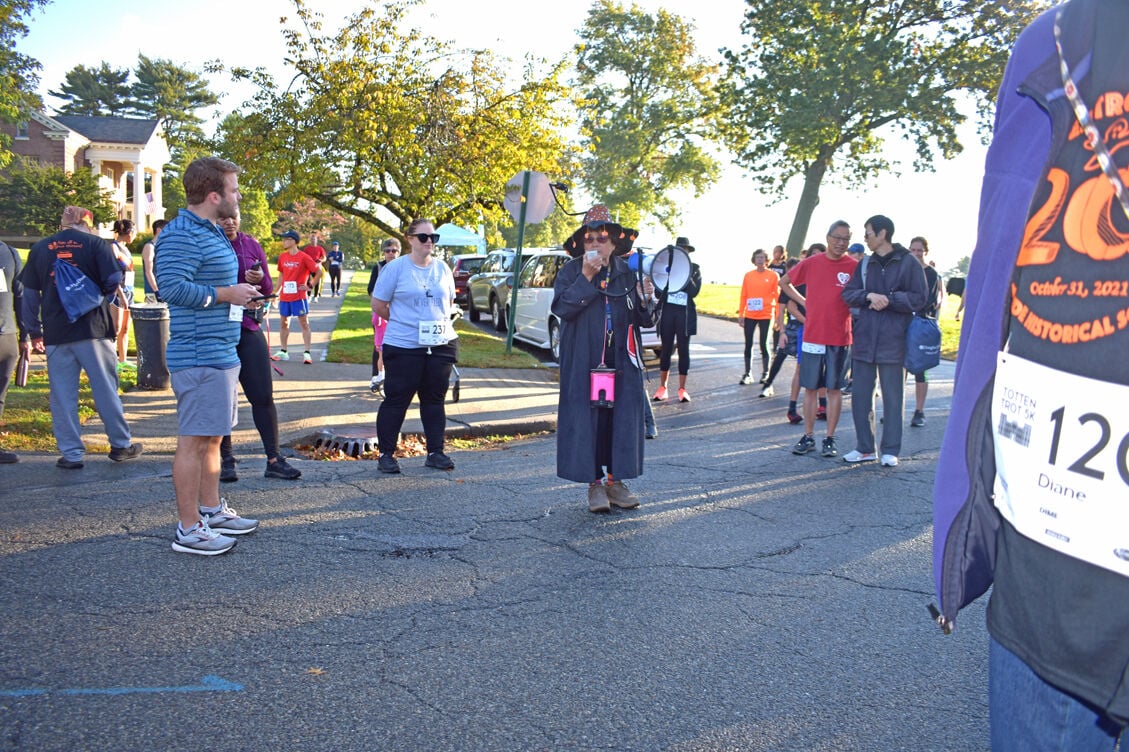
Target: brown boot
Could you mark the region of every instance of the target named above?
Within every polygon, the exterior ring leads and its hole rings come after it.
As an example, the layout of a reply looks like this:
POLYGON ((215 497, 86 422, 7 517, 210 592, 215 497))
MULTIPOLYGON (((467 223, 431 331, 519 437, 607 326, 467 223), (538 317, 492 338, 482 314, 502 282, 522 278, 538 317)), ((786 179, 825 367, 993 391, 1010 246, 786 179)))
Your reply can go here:
POLYGON ((589 485, 588 494, 589 511, 593 513, 605 513, 610 512, 609 498, 605 486, 601 483, 589 485))
POLYGON ((606 486, 606 494, 611 504, 619 508, 626 509, 632 509, 637 508, 640 504, 638 497, 628 489, 622 481, 613 481, 606 486))

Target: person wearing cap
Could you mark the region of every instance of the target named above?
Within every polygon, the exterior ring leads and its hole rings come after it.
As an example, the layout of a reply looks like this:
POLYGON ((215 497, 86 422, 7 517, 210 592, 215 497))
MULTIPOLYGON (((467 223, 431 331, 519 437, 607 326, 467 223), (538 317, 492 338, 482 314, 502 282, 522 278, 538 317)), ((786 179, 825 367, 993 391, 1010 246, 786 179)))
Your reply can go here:
POLYGON ((372 312, 389 321, 381 353, 388 373, 384 383, 384 399, 378 411, 376 424, 379 449, 378 470, 388 474, 400 474, 400 466, 394 455, 407 409, 418 393, 420 418, 424 428, 427 455, 424 466, 446 471, 455 469, 453 460, 444 453, 446 420, 445 401, 452 370, 458 359, 458 337, 453 325, 455 286, 451 269, 433 254, 439 238, 430 219, 416 218, 408 225, 407 238, 411 252, 389 263, 379 275, 372 297, 372 312))
POLYGON ((331 249, 327 254, 327 262, 331 285, 331 297, 337 297, 340 292, 341 273, 344 260, 344 255, 340 248, 340 243, 334 239, 331 245, 331 249))
MULTIPOLYGON (((688 280, 680 290, 663 289, 659 293, 659 317, 658 328, 661 342, 660 363, 660 384, 653 397, 654 401, 666 401, 668 394, 668 382, 673 350, 677 346, 679 379, 678 397, 680 402, 687 403, 691 401, 686 386, 690 364, 689 345, 690 337, 696 334, 696 308, 694 300, 702 285, 700 266, 691 262, 691 272, 688 280)), ((695 250, 686 237, 677 237, 675 247, 689 254, 695 250)))
POLYGON ((860 243, 853 243, 848 248, 847 255, 856 261, 856 262, 861 261, 866 252, 866 247, 860 243))
POLYGON ((81 207, 67 206, 64 212, 60 231, 33 245, 20 278, 24 289, 24 318, 37 351, 46 350, 52 427, 61 456, 55 466, 64 469, 82 469, 85 451, 78 411, 80 373, 86 371, 96 407, 110 442, 109 459, 118 462, 135 458, 142 453, 142 444, 133 442, 118 393, 117 356, 113 342, 116 332, 109 305, 110 297, 117 294, 124 274, 108 242, 93 233, 93 213, 81 207), (57 291, 54 276, 56 259, 75 266, 94 282, 105 296, 100 304, 71 323, 57 291))
POLYGON ((279 330, 280 348, 271 356, 273 360, 289 361, 287 347, 290 330, 289 324, 291 317, 297 317, 301 328, 304 346, 303 364, 312 364, 311 343, 312 336, 308 319, 308 282, 321 268, 311 256, 299 250, 298 243, 300 236, 298 232, 292 229, 283 233, 281 237, 283 252, 278 259, 277 266, 280 277, 279 315, 280 319, 279 330))
MULTIPOLYGON (((374 340, 370 389, 374 393, 379 392, 385 379, 382 351, 384 338, 387 328, 388 321, 373 312, 372 319, 374 334, 374 340)), ((381 270, 390 262, 398 258, 401 252, 400 241, 396 238, 388 238, 381 245, 383 259, 373 264, 367 288, 368 294, 371 300, 381 270)))
POLYGON ((573 235, 574 245, 582 239, 584 253, 565 264, 556 277, 551 311, 561 320, 560 365, 557 442, 557 475, 565 479, 588 484, 588 509, 595 513, 607 513, 614 506, 626 509, 638 507, 639 501, 623 482, 642 475, 644 448, 644 404, 648 397, 643 385, 638 336, 639 328, 654 324, 656 303, 650 278, 644 278, 641 286, 625 260, 615 254, 617 243, 624 233, 603 204, 589 209, 580 228, 573 235), (614 375, 613 395, 607 395, 609 369, 614 375), (593 385, 603 389, 604 400, 593 394, 593 385))

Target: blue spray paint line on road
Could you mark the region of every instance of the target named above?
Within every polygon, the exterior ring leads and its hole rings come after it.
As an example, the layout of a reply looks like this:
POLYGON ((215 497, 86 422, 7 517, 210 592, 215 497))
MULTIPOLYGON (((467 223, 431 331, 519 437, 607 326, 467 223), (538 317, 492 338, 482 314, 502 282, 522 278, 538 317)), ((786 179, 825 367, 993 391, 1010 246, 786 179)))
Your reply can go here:
POLYGON ((117 696, 131 694, 190 693, 195 692, 234 692, 243 691, 243 685, 231 682, 214 675, 206 675, 201 679, 201 684, 175 687, 132 687, 102 688, 48 689, 32 689, 0 690, 0 697, 9 697, 13 698, 49 695, 104 695, 117 696))

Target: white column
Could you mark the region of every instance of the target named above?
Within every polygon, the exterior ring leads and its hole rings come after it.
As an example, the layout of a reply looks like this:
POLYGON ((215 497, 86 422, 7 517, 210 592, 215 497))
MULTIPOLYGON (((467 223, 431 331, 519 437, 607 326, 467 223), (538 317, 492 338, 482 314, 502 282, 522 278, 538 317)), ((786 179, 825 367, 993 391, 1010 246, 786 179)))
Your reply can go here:
POLYGON ((154 169, 152 176, 152 190, 154 198, 154 203, 156 208, 155 213, 156 218, 160 218, 164 216, 163 194, 163 166, 159 166, 154 169))
POLYGON ((132 162, 132 168, 134 180, 133 220, 138 229, 147 227, 144 178, 144 170, 143 165, 139 162, 132 162))

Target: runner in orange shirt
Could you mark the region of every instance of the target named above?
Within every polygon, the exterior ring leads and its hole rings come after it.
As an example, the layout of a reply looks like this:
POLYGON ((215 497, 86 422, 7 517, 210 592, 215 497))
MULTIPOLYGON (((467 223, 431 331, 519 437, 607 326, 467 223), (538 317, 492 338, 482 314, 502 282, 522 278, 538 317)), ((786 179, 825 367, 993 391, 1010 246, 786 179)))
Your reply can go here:
POLYGON ((759 343, 762 365, 761 383, 765 382, 769 368, 769 357, 767 343, 769 330, 776 318, 776 310, 780 293, 778 273, 767 268, 768 256, 764 250, 758 248, 751 257, 755 268, 745 274, 737 312, 744 330, 745 343, 744 356, 744 374, 738 382, 743 385, 753 384, 751 373, 751 358, 754 335, 759 333, 759 343))

